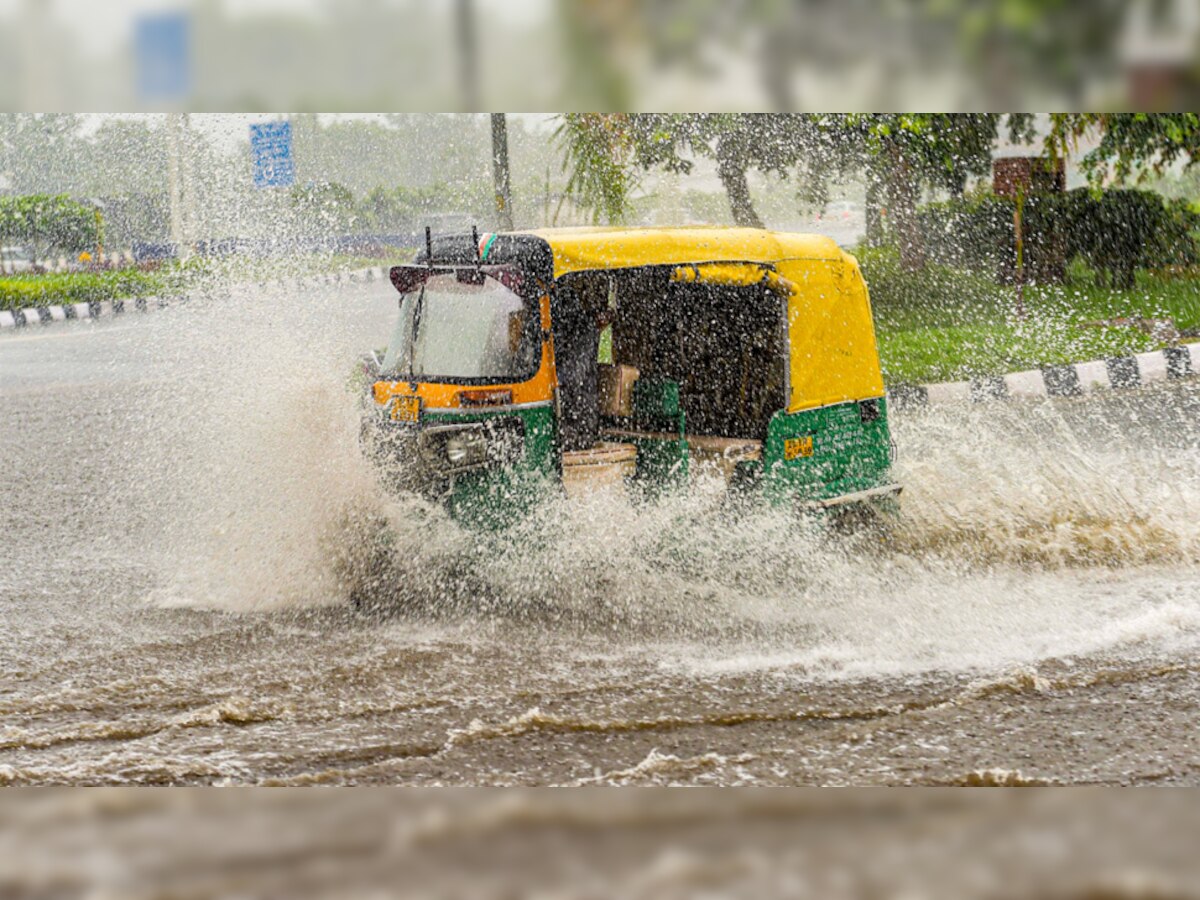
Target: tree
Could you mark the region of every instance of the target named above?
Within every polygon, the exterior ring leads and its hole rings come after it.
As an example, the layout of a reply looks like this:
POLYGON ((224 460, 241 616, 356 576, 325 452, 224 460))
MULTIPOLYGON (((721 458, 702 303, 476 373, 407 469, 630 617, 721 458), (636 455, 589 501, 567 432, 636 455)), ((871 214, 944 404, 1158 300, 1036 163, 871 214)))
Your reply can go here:
POLYGON ((289 196, 293 207, 299 216, 301 229, 324 234, 344 234, 352 230, 358 216, 353 195, 345 186, 333 182, 292 187, 289 196))
POLYGON ((492 159, 495 206, 499 229, 509 232, 513 227, 513 215, 511 205, 510 171, 506 116, 502 113, 492 113, 490 118, 492 145, 492 159))
POLYGON ((1046 153, 1051 156, 1064 154, 1085 135, 1099 135, 1099 145, 1083 157, 1081 166, 1095 185, 1110 177, 1118 183, 1126 182, 1136 174, 1138 180, 1161 173, 1180 160, 1188 168, 1200 160, 1200 113, 1062 113, 1051 115, 1051 132, 1046 142, 1046 153))
MULTIPOLYGON (((1087 89, 1099 80, 1116 74, 1118 45, 1128 28, 1132 4, 1125 0, 962 0, 956 3, 929 3, 917 24, 939 44, 950 48, 958 69, 984 86, 991 108, 1017 108, 1032 95, 1044 98, 1049 91, 1057 95, 1066 107, 1085 104, 1087 89)), ((1141 6, 1157 16, 1165 4, 1154 0, 1141 6)))
MULTIPOLYGON (((969 177, 990 172, 992 147, 1002 121, 1000 114, 565 114, 557 132, 571 174, 568 187, 580 200, 613 222, 624 216, 637 171, 658 168, 687 174, 701 156, 715 161, 736 224, 761 228, 761 221, 752 202, 746 173, 752 169, 793 179, 803 200, 823 202, 831 179, 865 172, 869 197, 869 222, 877 224, 879 207, 886 207, 905 267, 915 270, 924 264, 923 244, 915 216, 921 192, 927 185, 959 195, 969 177)), ((1030 116, 1009 117, 1009 130, 1014 138, 1029 137, 1030 116)))
POLYGON ((437 217, 449 213, 482 210, 488 206, 489 198, 484 191, 477 191, 473 194, 465 194, 460 186, 448 184, 444 182, 416 188, 401 185, 390 189, 378 186, 368 193, 358 206, 358 218, 365 230, 377 232, 397 232, 420 228, 437 217))
MULTIPOLYGON (((1051 115, 1052 128, 1045 145, 1046 156, 1054 158, 1069 151, 1082 136, 1098 137, 1097 146, 1083 157, 1081 163, 1094 189, 1160 176, 1169 168, 1182 162, 1185 171, 1200 161, 1200 113, 1065 113, 1051 115)), ((1099 273, 1109 272, 1113 287, 1131 289, 1135 283, 1134 270, 1152 260, 1161 264, 1172 257, 1195 255, 1179 248, 1195 247, 1189 235, 1195 223, 1185 204, 1164 208, 1159 198, 1144 192, 1106 189, 1094 192, 1089 217, 1077 224, 1075 238, 1099 273)))
POLYGON ((815 172, 829 154, 828 136, 819 126, 820 117, 807 114, 629 114, 564 114, 557 133, 565 154, 565 165, 571 172, 567 190, 615 222, 627 211, 629 193, 636 184, 635 171, 659 168, 685 174, 692 171, 696 158, 712 159, 727 195, 734 221, 741 226, 763 227, 752 201, 747 174, 750 170, 786 175, 804 166, 815 172))
POLYGON ((36 194, 14 197, 0 198, 0 240, 12 240, 28 245, 34 262, 44 258, 53 251, 58 250, 72 254, 95 247, 99 236, 99 218, 94 208, 76 202, 64 195, 55 196, 36 194))
POLYGON ((15 194, 55 193, 73 188, 77 171, 78 153, 82 140, 78 134, 81 122, 80 115, 64 113, 0 113, 0 172, 9 172, 12 180, 11 188, 15 194))
MULTIPOLYGON (((149 121, 110 117, 104 119, 91 137, 80 142, 76 149, 75 176, 70 184, 59 186, 81 196, 102 196, 161 193, 166 191, 167 149, 161 130, 151 126, 149 121)), ((193 145, 201 141, 200 134, 193 132, 190 136, 193 145)))
MULTIPOLYGON (((890 113, 882 114, 853 114, 825 117, 825 126, 838 132, 840 142, 850 148, 848 160, 860 155, 876 200, 883 199, 904 267, 911 270, 924 266, 924 241, 915 215, 921 192, 926 185, 961 195, 968 177, 988 174, 991 166, 991 152, 1001 124, 1000 114, 952 114, 890 113)), ((1029 140, 1032 117, 1025 114, 1009 116, 1010 138, 1029 140)))
POLYGON ((627 215, 630 194, 636 184, 634 139, 630 114, 564 114, 554 135, 564 152, 563 167, 569 174, 565 192, 591 207, 596 221, 603 217, 612 222, 619 222, 627 215))
MULTIPOLYGON (((883 4, 860 0, 642 0, 636 3, 558 0, 557 8, 567 53, 569 96, 588 109, 628 109, 637 93, 636 70, 628 62, 648 55, 659 79, 672 70, 709 77, 735 54, 756 69, 767 102, 775 111, 788 112, 822 99, 798 97, 797 83, 810 73, 833 78, 867 93, 867 105, 887 108, 906 86, 952 81, 965 107, 1013 108, 1021 97, 1055 97, 1068 107, 1082 105, 1086 88, 1117 72, 1116 48, 1130 21, 1129 0, 907 0, 883 4)), ((1144 4, 1154 16, 1173 4, 1153 0, 1144 4)))
POLYGON ((459 67, 460 88, 462 108, 466 111, 474 111, 481 108, 479 82, 479 58, 475 13, 473 0, 455 0, 455 33, 459 67))

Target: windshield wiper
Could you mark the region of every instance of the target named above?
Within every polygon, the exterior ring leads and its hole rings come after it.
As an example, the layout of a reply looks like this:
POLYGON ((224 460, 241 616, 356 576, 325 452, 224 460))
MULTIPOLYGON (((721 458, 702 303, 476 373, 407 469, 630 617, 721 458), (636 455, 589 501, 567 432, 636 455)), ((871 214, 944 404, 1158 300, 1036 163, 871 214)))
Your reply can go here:
POLYGON ((422 316, 425 288, 422 284, 420 292, 416 301, 413 313, 412 325, 409 335, 409 343, 407 356, 409 361, 409 381, 415 380, 415 350, 418 333, 422 316))

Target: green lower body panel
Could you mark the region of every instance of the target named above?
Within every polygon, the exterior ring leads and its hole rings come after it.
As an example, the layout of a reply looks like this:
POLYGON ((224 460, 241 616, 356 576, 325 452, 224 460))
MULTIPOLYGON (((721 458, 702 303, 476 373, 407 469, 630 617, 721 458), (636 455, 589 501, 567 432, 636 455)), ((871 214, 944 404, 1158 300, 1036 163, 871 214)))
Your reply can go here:
MULTIPOLYGON (((894 495, 878 490, 891 484, 891 445, 885 397, 793 413, 779 412, 771 418, 760 458, 737 463, 729 485, 735 494, 779 505, 819 508, 822 502, 857 494, 895 505, 894 495)), ((562 486, 554 409, 550 405, 513 409, 425 413, 412 433, 442 426, 519 418, 522 440, 516 456, 459 474, 436 476, 422 493, 439 500, 456 520, 473 528, 500 529, 512 525, 549 496, 561 494, 562 486)), ((635 482, 641 495, 650 500, 688 486, 690 459, 682 412, 675 419, 652 422, 654 436, 625 434, 610 439, 633 443, 637 449, 635 482)))
POLYGON ((798 500, 823 500, 866 491, 889 484, 891 480, 891 442, 885 397, 866 401, 850 402, 793 413, 779 412, 769 422, 759 478, 764 495, 772 502, 783 503, 798 500))
POLYGON ((690 456, 686 441, 682 439, 673 439, 622 437, 622 441, 634 444, 637 450, 636 472, 633 479, 644 497, 651 498, 686 487, 688 482, 690 456))
POLYGON ((556 424, 553 406, 545 406, 465 413, 433 413, 421 415, 421 427, 479 422, 502 417, 520 417, 523 427, 523 450, 515 460, 455 475, 449 478, 446 493, 440 498, 452 517, 463 524, 489 529, 507 527, 533 508, 548 494, 562 488, 557 451, 556 424))
POLYGON ((637 451, 636 469, 633 481, 642 497, 652 499, 687 487, 690 467, 690 453, 686 438, 686 415, 681 408, 678 382, 647 378, 635 382, 634 415, 623 423, 615 420, 609 422, 616 430, 607 434, 602 425, 602 437, 633 444, 637 451), (634 431, 624 430, 632 427, 634 431))

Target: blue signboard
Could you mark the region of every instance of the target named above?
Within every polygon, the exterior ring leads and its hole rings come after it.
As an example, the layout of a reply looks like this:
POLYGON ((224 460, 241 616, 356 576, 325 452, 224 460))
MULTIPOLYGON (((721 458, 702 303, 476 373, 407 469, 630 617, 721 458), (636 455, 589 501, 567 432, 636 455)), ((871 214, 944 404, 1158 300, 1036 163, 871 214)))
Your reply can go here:
POLYGON ((291 127, 288 121, 252 124, 250 126, 250 136, 254 170, 254 184, 258 187, 288 187, 295 183, 295 168, 292 153, 291 127))
POLYGON ((174 101, 186 98, 191 91, 190 15, 186 12, 158 12, 139 15, 134 24, 136 87, 139 98, 145 101, 174 101))

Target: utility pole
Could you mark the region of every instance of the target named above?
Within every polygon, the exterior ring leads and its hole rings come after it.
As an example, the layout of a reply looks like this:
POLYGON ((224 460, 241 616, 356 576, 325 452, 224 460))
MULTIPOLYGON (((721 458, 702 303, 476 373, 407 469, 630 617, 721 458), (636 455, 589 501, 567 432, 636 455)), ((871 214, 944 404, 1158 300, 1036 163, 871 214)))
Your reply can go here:
POLYGON ((56 58, 58 43, 54 34, 55 25, 51 21, 51 0, 25 0, 21 14, 23 21, 23 33, 19 42, 21 54, 21 89, 22 101, 28 110, 54 110, 59 102, 57 72, 61 61, 56 58))
POLYGON ((185 113, 172 113, 167 115, 166 129, 167 135, 168 191, 170 222, 170 239, 177 249, 178 258, 182 261, 190 257, 196 228, 195 191, 189 116, 185 113))
POLYGON ((480 99, 478 65, 478 47, 474 13, 473 0, 456 0, 456 34, 458 47, 460 86, 463 109, 467 112, 478 112, 481 106, 480 99))
POLYGON ((1019 183, 1016 188, 1016 194, 1014 210, 1015 267, 1014 278, 1015 282, 1016 318, 1021 321, 1026 320, 1026 312, 1024 303, 1025 267, 1024 228, 1025 186, 1019 183))
POLYGON ((494 113, 490 115, 491 123, 494 192, 497 215, 500 229, 506 231, 513 230, 513 219, 511 207, 509 161, 506 122, 506 116, 502 113, 494 113))
POLYGON ((183 206, 181 184, 182 180, 181 151, 181 134, 182 114, 167 114, 166 130, 168 173, 168 190, 170 237, 171 243, 175 246, 178 257, 181 261, 186 258, 187 250, 184 239, 183 206))
POLYGON ((198 236, 198 219, 196 204, 195 158, 193 136, 190 127, 190 115, 184 112, 180 118, 180 196, 182 204, 182 228, 185 247, 185 258, 191 255, 192 247, 198 236))

